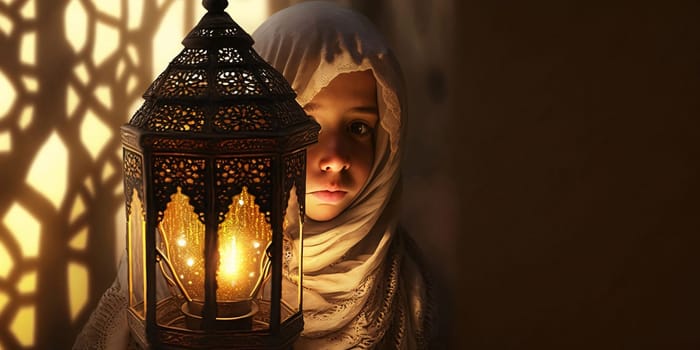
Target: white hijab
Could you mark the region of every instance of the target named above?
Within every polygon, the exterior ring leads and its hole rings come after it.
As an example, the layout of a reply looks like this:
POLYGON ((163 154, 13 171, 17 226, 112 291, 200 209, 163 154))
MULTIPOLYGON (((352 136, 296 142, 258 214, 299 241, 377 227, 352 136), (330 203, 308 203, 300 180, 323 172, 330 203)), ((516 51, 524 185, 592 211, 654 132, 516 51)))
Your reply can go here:
MULTIPOLYGON (((397 62, 378 32, 366 17, 352 11, 327 2, 305 2, 275 13, 253 33, 256 51, 268 62, 283 74, 297 94, 297 102, 304 106, 339 74, 367 70, 371 70, 376 80, 380 125, 377 129, 374 164, 369 179, 351 205, 337 217, 327 222, 317 222, 307 218, 304 225, 303 256, 303 285, 304 331, 295 348, 308 349, 372 348, 385 335, 394 319, 399 261, 395 250, 390 249, 396 235, 400 192, 400 175, 399 166, 405 126, 404 96, 402 76, 397 62)), ((299 268, 293 264, 298 259, 290 259, 291 269, 299 268)), ((295 251, 299 248, 296 240, 295 251)))

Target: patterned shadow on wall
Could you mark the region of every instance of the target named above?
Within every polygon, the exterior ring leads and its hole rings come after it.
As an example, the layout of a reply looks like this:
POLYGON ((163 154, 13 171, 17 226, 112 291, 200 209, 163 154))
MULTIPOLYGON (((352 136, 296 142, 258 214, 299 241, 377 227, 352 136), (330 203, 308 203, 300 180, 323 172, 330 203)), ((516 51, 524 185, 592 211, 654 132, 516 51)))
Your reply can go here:
MULTIPOLYGON (((114 279, 117 260, 124 246, 124 215, 119 128, 141 103, 141 95, 154 77, 181 48, 179 41, 203 13, 198 0, 113 0, 109 1, 87 0, 0 0, 0 214, 0 349, 68 349, 103 292, 114 279)), ((252 11, 247 21, 257 26, 267 14, 266 2, 242 1, 238 11, 252 11)), ((234 10, 237 1, 231 1, 234 10)))

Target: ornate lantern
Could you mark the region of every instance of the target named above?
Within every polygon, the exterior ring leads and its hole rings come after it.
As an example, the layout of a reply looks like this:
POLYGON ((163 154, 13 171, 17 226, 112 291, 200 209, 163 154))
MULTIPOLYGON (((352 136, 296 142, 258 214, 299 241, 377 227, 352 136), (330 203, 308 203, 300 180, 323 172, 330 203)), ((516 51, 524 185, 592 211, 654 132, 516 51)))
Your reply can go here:
POLYGON ((252 39, 224 11, 228 1, 202 1, 208 12, 183 41, 185 47, 146 91, 143 105, 122 129, 126 195, 129 305, 128 314, 130 330, 140 347, 158 349, 211 348, 276 349, 289 348, 304 326, 301 311, 301 260, 291 254, 291 239, 300 239, 304 210, 306 146, 317 141, 319 127, 294 100, 295 95, 287 82, 252 49, 252 39))

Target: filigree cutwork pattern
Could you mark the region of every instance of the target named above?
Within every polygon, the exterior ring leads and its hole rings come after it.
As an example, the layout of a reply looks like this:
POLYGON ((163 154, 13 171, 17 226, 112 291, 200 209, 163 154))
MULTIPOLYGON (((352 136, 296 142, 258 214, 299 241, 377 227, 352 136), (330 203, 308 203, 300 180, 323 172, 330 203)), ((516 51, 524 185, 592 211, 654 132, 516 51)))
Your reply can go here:
POLYGON ((237 49, 233 48, 222 48, 218 50, 218 63, 243 63, 243 58, 237 49))
POLYGON ((306 151, 300 151, 284 157, 285 171, 284 184, 283 199, 282 203, 286 204, 289 200, 290 192, 295 185, 296 187, 296 194, 300 211, 304 213, 305 207, 305 183, 306 161, 306 151))
POLYGON ((129 124, 141 127, 145 123, 150 112, 150 104, 148 103, 144 103, 134 114, 129 122, 129 124))
POLYGON ((261 211, 265 214, 266 220, 270 223, 272 181, 271 177, 272 167, 271 169, 272 162, 270 158, 264 157, 258 158, 236 158, 220 159, 216 160, 215 171, 215 178, 217 191, 216 196, 216 210, 218 214, 218 223, 222 222, 227 212, 233 196, 241 192, 243 187, 246 186, 251 194, 255 197, 255 203, 260 206, 261 211))
POLYGON ((171 70, 162 84, 158 89, 158 91, 161 95, 169 97, 192 96, 201 96, 205 94, 208 85, 205 71, 200 69, 200 70, 171 70))
POLYGON ((203 28, 194 30, 190 34, 190 36, 195 37, 234 37, 242 32, 237 28, 228 28, 216 29, 203 28))
POLYGON ((251 72, 243 70, 239 71, 230 71, 222 71, 217 74, 217 80, 216 87, 218 92, 222 95, 237 95, 241 96, 256 95, 262 95, 263 91, 259 82, 255 76, 251 72))
POLYGON ((153 186, 157 203, 158 221, 162 219, 166 204, 170 201, 170 196, 177 192, 177 187, 181 187, 183 193, 188 196, 201 222, 205 222, 205 197, 206 193, 205 180, 205 171, 206 161, 203 159, 199 159, 187 157, 167 156, 156 156, 153 161, 153 186))
POLYGON ((177 64, 186 65, 195 65, 206 64, 208 61, 208 51, 205 49, 194 49, 186 48, 172 61, 177 64))
POLYGON ((155 131, 201 131, 205 123, 204 114, 200 109, 194 107, 175 105, 169 105, 165 104, 155 108, 148 119, 147 124, 148 129, 155 131))
POLYGON ((241 104, 233 106, 221 106, 214 120, 215 131, 246 131, 271 130, 271 124, 270 119, 274 118, 265 110, 259 105, 251 102, 252 103, 241 104))
POLYGON ((267 68, 259 69, 258 75, 259 73, 260 78, 270 92, 281 95, 294 93, 291 89, 288 84, 283 83, 284 78, 277 72, 267 68))
POLYGON ((123 154, 124 174, 124 191, 126 202, 127 217, 130 213, 131 209, 131 201, 133 190, 136 189, 140 200, 144 203, 143 184, 143 166, 142 159, 140 155, 124 148, 123 154))

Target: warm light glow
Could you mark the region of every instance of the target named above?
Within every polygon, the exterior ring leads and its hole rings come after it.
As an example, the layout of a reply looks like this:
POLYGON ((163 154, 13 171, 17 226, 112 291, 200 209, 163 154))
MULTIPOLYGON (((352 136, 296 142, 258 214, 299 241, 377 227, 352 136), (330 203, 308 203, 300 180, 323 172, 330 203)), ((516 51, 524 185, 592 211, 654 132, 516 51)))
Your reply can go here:
POLYGON ((68 179, 68 152, 67 148, 55 130, 38 152, 31 166, 26 179, 26 182, 44 196, 58 209, 63 201, 65 195, 68 179))
POLYGON ((241 257, 238 252, 239 250, 236 244, 236 237, 234 234, 229 240, 220 244, 219 252, 220 256, 219 275, 232 284, 239 278, 238 274, 241 264, 241 257))
MULTIPOLYGON (((217 300, 237 300, 249 298, 260 275, 260 265, 265 253, 260 247, 268 244, 271 238, 271 228, 255 203, 255 199, 244 186, 242 192, 233 198, 227 214, 218 229, 220 262, 217 274, 217 300)), ((204 292, 204 260, 203 256, 204 246, 204 226, 199 220, 189 202, 189 198, 178 187, 178 192, 171 196, 159 228, 168 244, 168 256, 175 269, 175 273, 186 287, 187 292, 192 299, 203 300, 204 292)))
POLYGON ((139 1, 129 1, 127 3, 128 7, 128 11, 127 26, 129 30, 133 30, 138 28, 141 24, 143 15, 143 7, 145 6, 145 2, 139 1))
POLYGON ((81 264, 71 262, 68 265, 68 275, 69 297, 69 303, 71 319, 75 320, 79 313, 85 306, 87 304, 89 292, 88 290, 89 284, 87 284, 89 277, 87 268, 81 264))
POLYGON ((72 118, 75 111, 80 101, 80 99, 78 95, 72 85, 69 85, 66 100, 66 114, 68 118, 72 118))
POLYGON ((73 69, 73 71, 75 75, 81 83, 86 84, 87 84, 89 78, 89 74, 87 69, 84 63, 81 63, 73 69))
POLYGON ((4 132, 0 132, 0 153, 8 152, 11 150, 12 140, 11 134, 8 130, 4 132))
MULTIPOLYGON (((69 246, 73 249, 77 251, 82 251, 86 248, 87 244, 88 228, 84 228, 79 231, 79 233, 74 236, 69 243, 69 246)), ((121 257, 121 253, 120 251, 119 257, 121 257)))
POLYGON ((189 197, 183 194, 178 186, 177 192, 171 196, 171 200, 167 205, 159 229, 168 244, 166 253, 174 267, 177 275, 181 276, 180 281, 187 286, 193 286, 186 291, 192 299, 204 300, 204 282, 203 275, 198 272, 204 270, 204 237, 205 227, 194 212, 194 208, 189 203, 189 197), (183 246, 178 242, 184 241, 183 246))
POLYGON ((10 36, 13 26, 13 24, 10 19, 8 19, 6 15, 2 13, 0 13, 0 32, 6 36, 10 36))
POLYGON ((41 226, 40 222, 30 213, 24 207, 17 203, 13 203, 10 209, 4 217, 3 222, 18 244, 24 257, 38 257, 41 226))
POLYGON ((31 294, 35 292, 36 288, 36 281, 37 275, 36 271, 32 271, 23 275, 17 284, 17 291, 21 294, 31 294))
POLYGON ((81 196, 77 195, 75 198, 71 211, 70 216, 69 222, 73 223, 75 220, 85 212, 85 207, 84 202, 81 196))
MULTIPOLYGON (((131 202, 129 215, 127 221, 127 236, 129 247, 128 256, 128 260, 134 263, 130 265, 130 272, 129 289, 135 292, 130 294, 130 306, 134 307, 143 301, 146 294, 146 283, 143 283, 145 276, 145 256, 144 252, 145 248, 145 223, 142 203, 135 188, 131 195, 131 202), (142 290, 136 290, 139 284, 142 290)), ((146 314, 146 305, 144 302, 140 308, 134 308, 142 317, 146 314)))
POLYGON ((100 21, 97 21, 96 28, 94 46, 92 53, 93 62, 97 65, 101 65, 105 59, 114 53, 119 45, 119 31, 115 28, 100 21))
POLYGON ((11 256, 9 252, 2 242, 0 242, 0 278, 5 279, 7 278, 9 274, 13 267, 13 262, 11 256))
POLYGON ((84 188, 86 189, 91 196, 94 196, 95 194, 94 186, 92 181, 90 177, 87 177, 83 183, 84 188))
POLYGON ((160 72, 164 70, 172 59, 182 50, 182 45, 180 41, 186 34, 183 23, 184 7, 184 1, 174 1, 168 8, 163 17, 153 38, 152 65, 154 72, 160 72))
POLYGON ((20 57, 20 61, 26 64, 30 65, 34 65, 36 62, 36 32, 28 32, 22 36, 21 44, 20 57))
POLYGON ((21 130, 25 130, 31 123, 33 119, 34 106, 26 106, 22 111, 18 124, 21 130))
POLYGON ((101 85, 96 88, 95 87, 94 93, 97 99, 103 104, 105 108, 110 109, 112 108, 112 101, 111 90, 109 86, 103 85, 101 85))
POLYGON ((271 229, 259 207, 255 202, 255 197, 249 193, 247 187, 244 186, 240 194, 233 197, 229 210, 224 220, 218 227, 220 264, 217 279, 218 285, 217 300, 235 300, 248 298, 255 287, 260 271, 260 265, 266 255, 259 248, 262 244, 267 245, 271 239, 271 229))
POLYGON ((34 324, 35 306, 24 306, 17 312, 10 326, 10 330, 15 336, 20 345, 24 347, 31 347, 34 343, 34 332, 35 326, 34 324))
POLYGON ((23 84, 26 90, 33 93, 37 92, 38 88, 38 81, 36 78, 27 76, 23 76, 22 79, 23 84))
POLYGON ((102 170, 101 179, 104 183, 105 182, 115 173, 115 170, 111 163, 106 163, 102 170))
POLYGON ((66 38, 75 52, 81 51, 85 45, 87 39, 88 29, 87 27, 88 23, 88 16, 80 0, 72 0, 65 9, 64 26, 66 34, 66 38))
POLYGON ((36 8, 35 0, 28 0, 22 8, 21 13, 22 17, 25 19, 34 19, 36 11, 35 12, 36 8))
POLYGON ((0 70, 0 95, 3 101, 0 105, 0 120, 4 119, 9 111, 12 107, 16 98, 16 92, 13 86, 10 81, 2 70, 0 70))
POLYGON ((107 16, 112 17, 116 19, 120 19, 122 15, 121 6, 121 1, 91 1, 98 11, 107 16))
POLYGON ((100 153, 111 139, 112 133, 111 128, 98 118, 92 110, 88 110, 81 125, 80 132, 80 136, 81 140, 93 159, 96 159, 100 153))

